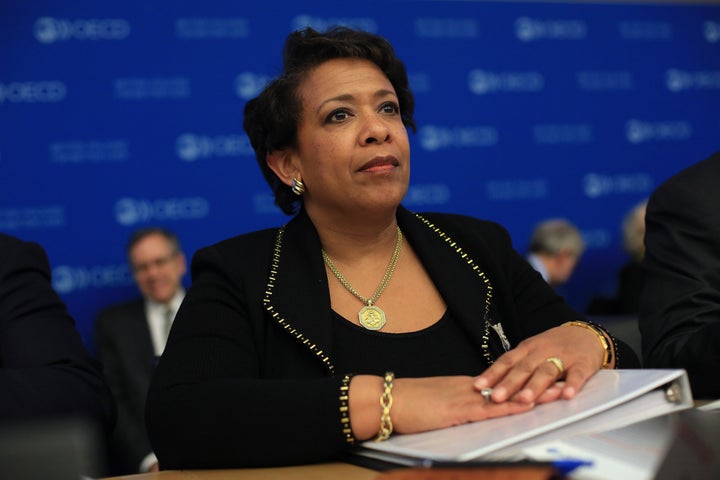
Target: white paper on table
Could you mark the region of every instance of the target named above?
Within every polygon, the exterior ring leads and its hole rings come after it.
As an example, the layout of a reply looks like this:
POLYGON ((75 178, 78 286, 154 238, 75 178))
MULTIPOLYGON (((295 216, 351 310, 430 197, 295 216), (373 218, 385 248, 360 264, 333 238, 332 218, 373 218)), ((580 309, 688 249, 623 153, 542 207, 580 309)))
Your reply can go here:
POLYGON ((425 460, 462 462, 477 459, 516 445, 546 433, 541 441, 563 438, 578 434, 604 431, 692 407, 693 401, 686 372, 681 369, 640 369, 635 370, 602 370, 592 377, 574 399, 558 401, 537 406, 529 412, 417 434, 397 435, 384 442, 364 441, 357 454, 406 465, 421 463, 425 460), (679 398, 675 401, 669 401, 666 392, 667 385, 674 385, 679 398))

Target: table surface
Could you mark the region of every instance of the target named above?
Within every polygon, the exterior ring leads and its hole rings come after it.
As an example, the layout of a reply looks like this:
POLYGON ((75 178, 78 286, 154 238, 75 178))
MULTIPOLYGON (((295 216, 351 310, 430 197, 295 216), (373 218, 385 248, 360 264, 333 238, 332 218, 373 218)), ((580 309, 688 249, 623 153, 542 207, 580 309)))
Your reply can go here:
MULTIPOLYGON (((110 477, 98 480, 278 480, 305 480, 309 479, 316 480, 376 480, 383 472, 347 463, 339 462, 285 467, 237 469, 199 470, 171 470, 159 472, 110 477)), ((714 411, 718 408, 720 400, 714 401, 701 399, 695 401, 695 407, 711 407, 714 411)))
POLYGON ((316 480, 374 480, 381 472, 345 463, 338 463, 321 464, 286 467, 245 469, 207 470, 171 470, 154 473, 148 473, 107 478, 103 480, 275 480, 279 479, 288 480, 305 480, 309 479, 316 480))

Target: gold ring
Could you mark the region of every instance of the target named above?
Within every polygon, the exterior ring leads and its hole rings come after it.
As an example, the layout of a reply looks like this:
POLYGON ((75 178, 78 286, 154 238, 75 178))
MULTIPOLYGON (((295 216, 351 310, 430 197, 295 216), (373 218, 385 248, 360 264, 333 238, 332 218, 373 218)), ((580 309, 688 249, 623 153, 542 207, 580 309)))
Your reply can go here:
POLYGON ((565 370, 563 361, 560 359, 556 357, 551 357, 546 359, 546 362, 549 362, 556 366, 559 371, 559 376, 563 375, 565 370))
POLYGON ((493 389, 491 388, 485 388, 481 389, 480 393, 487 402, 490 402, 491 400, 491 395, 493 391, 493 389))

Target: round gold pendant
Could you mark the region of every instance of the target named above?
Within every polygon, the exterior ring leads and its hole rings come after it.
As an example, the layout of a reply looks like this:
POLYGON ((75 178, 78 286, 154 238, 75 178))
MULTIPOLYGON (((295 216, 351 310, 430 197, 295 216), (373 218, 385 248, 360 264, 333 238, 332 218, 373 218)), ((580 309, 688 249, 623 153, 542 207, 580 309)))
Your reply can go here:
POLYGON ((371 330, 379 330, 386 324, 386 317, 383 310, 376 306, 365 306, 358 312, 359 322, 364 328, 371 330))

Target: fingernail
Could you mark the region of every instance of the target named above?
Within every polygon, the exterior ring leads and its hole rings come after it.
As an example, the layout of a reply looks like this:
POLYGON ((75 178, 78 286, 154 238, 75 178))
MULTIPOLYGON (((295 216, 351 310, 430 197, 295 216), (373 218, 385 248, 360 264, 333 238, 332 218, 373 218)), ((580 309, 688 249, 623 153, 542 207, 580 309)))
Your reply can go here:
POLYGON ((476 379, 473 384, 475 388, 480 389, 484 388, 488 386, 488 381, 484 378, 480 378, 476 379))
POLYGON ((519 396, 521 400, 526 402, 531 403, 533 399, 533 394, 532 390, 528 389, 523 389, 519 394, 519 396))

